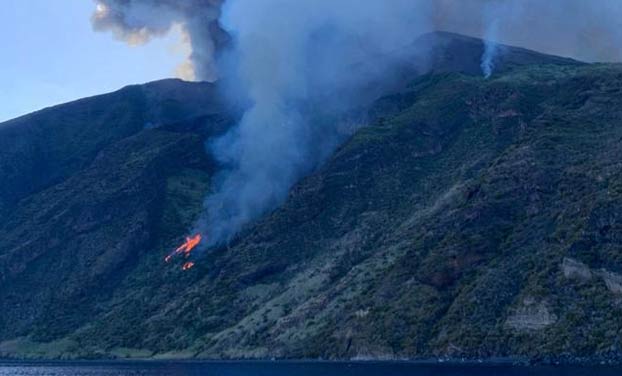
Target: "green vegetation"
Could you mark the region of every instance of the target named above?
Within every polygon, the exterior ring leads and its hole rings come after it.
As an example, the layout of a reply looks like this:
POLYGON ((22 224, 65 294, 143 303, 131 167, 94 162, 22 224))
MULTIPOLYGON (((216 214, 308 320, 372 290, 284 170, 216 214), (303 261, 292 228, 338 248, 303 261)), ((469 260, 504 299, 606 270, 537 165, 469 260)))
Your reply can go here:
POLYGON ((416 78, 408 87, 375 103, 369 110, 373 120, 342 146, 319 171, 299 182, 284 205, 251 226, 229 247, 209 251, 189 273, 162 262, 162 257, 178 243, 202 209, 202 199, 209 190, 211 168, 199 136, 186 131, 143 130, 107 146, 79 172, 20 201, 0 226, 0 355, 29 357, 282 358, 408 358, 442 356, 475 358, 509 356, 574 360, 586 358, 620 361, 622 351, 622 269, 622 65, 548 65, 516 66, 489 80, 457 73, 430 74, 416 78))

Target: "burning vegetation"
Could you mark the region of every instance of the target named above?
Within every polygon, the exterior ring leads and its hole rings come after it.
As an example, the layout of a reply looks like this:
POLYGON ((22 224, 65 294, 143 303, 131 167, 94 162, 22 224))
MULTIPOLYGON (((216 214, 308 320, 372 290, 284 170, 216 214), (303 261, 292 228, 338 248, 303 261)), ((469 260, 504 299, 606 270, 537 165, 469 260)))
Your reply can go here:
MULTIPOLYGON (((183 255, 184 258, 188 258, 194 249, 201 243, 202 237, 200 234, 197 234, 192 237, 187 237, 185 242, 179 247, 172 252, 165 258, 165 262, 169 263, 175 256, 179 255, 183 255)), ((190 269, 195 265, 194 262, 188 261, 182 266, 182 270, 186 271, 190 269)))

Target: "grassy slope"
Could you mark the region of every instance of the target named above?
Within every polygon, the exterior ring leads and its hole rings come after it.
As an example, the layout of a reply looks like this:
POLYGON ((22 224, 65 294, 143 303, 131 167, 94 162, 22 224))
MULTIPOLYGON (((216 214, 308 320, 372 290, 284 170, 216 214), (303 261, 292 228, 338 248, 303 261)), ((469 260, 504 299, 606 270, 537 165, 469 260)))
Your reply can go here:
POLYGON ((439 355, 469 356, 552 355, 619 357, 621 297, 614 284, 608 287, 597 271, 622 272, 617 234, 620 174, 620 111, 622 72, 618 66, 579 67, 534 67, 519 69, 489 82, 458 75, 432 76, 415 83, 415 90, 386 100, 397 105, 394 112, 354 136, 319 174, 300 184, 286 204, 231 250, 231 260, 213 262, 222 274, 204 283, 235 287, 239 292, 230 312, 236 325, 207 336, 198 355, 212 357, 276 356, 313 357, 405 357, 439 355), (585 280, 564 276, 562 265, 565 256, 592 267, 593 278, 585 280), (262 278, 249 284, 238 282, 246 269, 262 278), (260 272, 276 260, 282 264, 273 276, 260 272))
MULTIPOLYGON (((4 251, 0 259, 0 276, 3 282, 0 298, 4 306, 1 324, 3 338, 29 333, 38 339, 50 339, 66 333, 87 320, 100 309, 100 300, 105 300, 119 283, 151 247, 155 234, 166 237, 170 233, 158 231, 157 223, 162 215, 162 198, 169 198, 168 192, 183 192, 183 184, 193 184, 192 189, 200 191, 192 204, 197 206, 206 190, 206 164, 200 139, 195 135, 156 131, 144 131, 102 151, 89 167, 64 182, 20 202, 6 224, 0 228, 0 235, 4 251), (189 171, 200 171, 187 178, 189 171)), ((166 218, 182 225, 190 223, 186 218, 177 219, 175 212, 165 212, 166 218)), ((170 198, 179 206, 188 205, 181 193, 170 198)))
POLYGON ((88 166, 96 155, 105 148, 148 127, 169 123, 222 111, 223 105, 219 102, 215 87, 207 83, 188 83, 177 80, 163 80, 143 85, 128 86, 116 92, 79 100, 74 102, 49 108, 0 124, 0 200, 0 224, 19 200, 61 182, 88 166))
MULTIPOLYGON (((80 253, 77 262, 98 264, 100 258, 130 269, 88 304, 77 304, 81 291, 90 293, 104 281, 91 268, 79 268, 53 298, 56 303, 46 316, 21 310, 34 305, 18 300, 15 316, 2 315, 2 339, 31 334, 30 340, 4 341, 0 353, 26 356, 84 356, 251 357, 397 358, 427 356, 599 356, 620 359, 622 292, 615 287, 622 272, 620 227, 622 140, 622 67, 611 65, 587 66, 533 66, 513 69, 488 81, 458 74, 439 74, 420 77, 405 91, 377 102, 374 121, 338 150, 320 171, 298 183, 283 206, 250 228, 230 248, 211 251, 189 274, 162 264, 161 258, 197 214, 209 179, 209 168, 191 155, 177 155, 190 136, 152 130, 138 136, 139 154, 118 153, 128 168, 127 180, 141 185, 127 201, 137 206, 107 208, 128 211, 114 214, 120 227, 146 223, 139 256, 124 250, 122 259, 98 255, 84 260, 79 242, 70 248, 59 247, 61 265, 80 253), (170 160, 174 167, 145 180, 158 157, 170 160), (64 346, 41 345, 35 343, 56 340, 64 346), (146 210, 141 220, 132 217, 146 210)), ((7 225, 2 230, 17 247, 22 234, 38 226, 18 220, 22 233, 7 225)), ((120 235, 109 233, 116 227, 105 225, 92 230, 114 249, 120 235)), ((53 202, 45 191, 18 209, 27 218, 33 205, 53 202)), ((52 279, 16 283, 14 289, 31 289, 31 283, 61 283, 52 279)), ((4 273, 17 273, 14 259, 1 263, 4 273)), ((12 289, 2 289, 3 303, 16 296, 12 289)), ((105 173, 86 182, 94 183, 110 174, 105 173)), ((116 180, 110 180, 111 188, 120 186, 116 180)), ((54 239, 46 233, 40 241, 54 239)))

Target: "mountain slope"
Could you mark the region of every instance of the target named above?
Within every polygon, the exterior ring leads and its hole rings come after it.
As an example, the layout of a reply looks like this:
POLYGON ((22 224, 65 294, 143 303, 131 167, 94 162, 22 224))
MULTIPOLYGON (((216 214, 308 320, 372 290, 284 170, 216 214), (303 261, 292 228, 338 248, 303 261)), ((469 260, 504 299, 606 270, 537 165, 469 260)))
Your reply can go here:
POLYGON ((187 83, 177 80, 164 80, 141 86, 129 86, 114 93, 93 97, 46 109, 0 124, 0 216, 21 199, 61 181, 88 165, 100 150, 143 129, 186 119, 223 112, 224 107, 215 87, 206 83, 187 83))
MULTIPOLYGON (((425 34, 416 41, 412 47, 416 50, 424 50, 429 57, 426 66, 426 72, 433 72, 440 73, 455 72, 473 75, 481 75, 481 53, 485 48, 484 40, 448 32, 434 32, 436 33, 425 34)), ((538 64, 573 65, 580 65, 584 63, 570 59, 544 54, 521 48, 499 44, 497 47, 498 53, 493 59, 495 73, 504 73, 513 67, 538 64)))
MULTIPOLYGON (((411 92, 384 100, 406 104, 359 133, 337 153, 322 171, 300 183, 284 206, 256 226, 229 249, 210 254, 199 268, 191 288, 169 298, 166 310, 139 326, 137 332, 165 332, 165 325, 176 326, 172 348, 191 345, 192 353, 206 357, 410 357, 444 355, 479 357, 504 356, 598 357, 619 359, 620 267, 617 208, 620 204, 620 138, 619 107, 622 72, 618 67, 561 68, 557 67, 529 67, 488 82, 459 75, 429 76, 414 84, 411 92)), ((143 342, 147 348, 162 352, 160 337, 143 342)))
POLYGON ((523 356, 538 360, 552 358, 574 361, 587 357, 620 362, 622 298, 621 210, 622 202, 622 67, 617 65, 585 65, 546 59, 511 65, 488 81, 469 74, 468 69, 447 69, 412 78, 399 91, 375 101, 367 110, 370 120, 315 173, 296 184, 284 205, 248 228, 229 247, 209 251, 189 273, 162 262, 162 257, 176 245, 198 213, 215 167, 202 151, 202 138, 191 119, 140 131, 106 147, 80 172, 19 202, 0 228, 0 304, 0 352, 8 356, 63 357, 130 356, 229 358, 412 358, 437 356, 470 357, 523 356))

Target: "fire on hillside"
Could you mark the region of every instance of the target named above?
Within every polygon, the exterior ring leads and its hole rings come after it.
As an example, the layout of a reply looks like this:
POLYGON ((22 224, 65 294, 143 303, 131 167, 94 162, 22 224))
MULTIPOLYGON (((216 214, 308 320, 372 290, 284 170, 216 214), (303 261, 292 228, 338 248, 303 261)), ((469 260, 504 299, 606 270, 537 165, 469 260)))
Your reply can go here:
MULTIPOLYGON (((191 237, 187 237, 185 242, 179 247, 172 252, 165 258, 165 262, 170 262, 174 257, 178 255, 182 255, 186 258, 188 258, 193 250, 201 243, 202 237, 199 233, 191 237)), ((194 262, 187 261, 181 268, 185 271, 190 269, 194 266, 194 262)))

